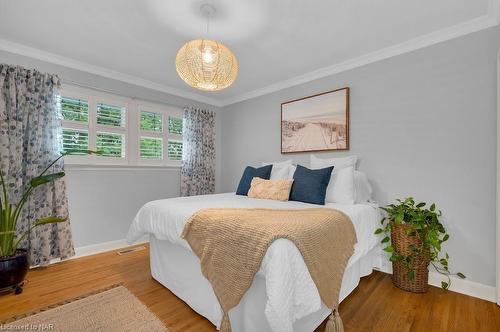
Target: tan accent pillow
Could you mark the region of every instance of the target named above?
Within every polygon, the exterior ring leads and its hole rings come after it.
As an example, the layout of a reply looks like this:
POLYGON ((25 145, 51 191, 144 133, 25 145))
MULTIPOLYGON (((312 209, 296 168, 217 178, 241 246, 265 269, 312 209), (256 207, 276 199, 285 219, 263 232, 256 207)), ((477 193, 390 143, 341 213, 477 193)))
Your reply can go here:
POLYGON ((284 201, 288 201, 290 193, 291 188, 293 183, 293 179, 267 180, 258 177, 254 177, 251 183, 251 187, 248 192, 248 197, 255 198, 277 200, 284 201))

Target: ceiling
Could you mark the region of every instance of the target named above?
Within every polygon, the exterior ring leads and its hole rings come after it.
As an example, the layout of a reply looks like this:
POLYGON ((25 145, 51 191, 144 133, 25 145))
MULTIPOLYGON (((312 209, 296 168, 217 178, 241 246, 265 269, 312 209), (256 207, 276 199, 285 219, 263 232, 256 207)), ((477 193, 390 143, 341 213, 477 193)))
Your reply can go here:
POLYGON ((28 56, 162 91, 221 106, 281 89, 443 41, 498 24, 498 0, 273 0, 43 0, 0 0, 0 49, 28 56), (210 93, 198 91, 186 85, 177 75, 174 62, 177 50, 188 40, 205 36, 206 21, 199 12, 199 5, 205 1, 214 4, 217 9, 216 17, 211 20, 209 38, 219 40, 231 48, 238 58, 240 71, 236 82, 226 90, 210 93))

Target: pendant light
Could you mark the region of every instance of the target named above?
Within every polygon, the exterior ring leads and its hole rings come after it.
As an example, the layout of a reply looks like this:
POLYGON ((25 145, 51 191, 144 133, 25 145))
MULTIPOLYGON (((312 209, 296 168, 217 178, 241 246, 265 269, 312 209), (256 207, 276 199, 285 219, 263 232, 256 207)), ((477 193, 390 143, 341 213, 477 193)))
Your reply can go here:
MULTIPOLYGON (((176 57, 176 69, 179 76, 190 86, 203 91, 219 91, 228 87, 235 81, 238 71, 238 63, 235 56, 229 48, 223 44, 217 41, 208 39, 198 39, 189 41, 182 46, 179 50, 176 57)), ((207 34, 208 36, 210 19, 214 15, 216 11, 215 7, 209 4, 202 4, 200 10, 207 19, 207 34)))

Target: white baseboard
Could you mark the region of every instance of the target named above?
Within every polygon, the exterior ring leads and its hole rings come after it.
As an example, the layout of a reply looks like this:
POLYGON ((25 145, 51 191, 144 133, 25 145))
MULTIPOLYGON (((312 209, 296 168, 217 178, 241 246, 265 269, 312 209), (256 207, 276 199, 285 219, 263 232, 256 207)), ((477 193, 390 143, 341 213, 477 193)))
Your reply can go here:
POLYGON ((126 239, 122 239, 118 240, 101 243, 80 247, 75 248, 75 256, 70 258, 73 259, 87 256, 114 250, 145 243, 149 242, 148 238, 144 236, 144 238, 137 241, 132 245, 127 243, 126 239))
MULTIPOLYGON (((127 243, 126 239, 123 239, 111 241, 85 246, 75 248, 75 255, 69 258, 70 260, 101 253, 115 250, 127 247, 134 246, 150 242, 149 241, 149 238, 146 236, 137 241, 131 245, 127 243)), ((59 258, 51 260, 50 264, 58 263, 62 261, 59 258)))
MULTIPOLYGON (((485 300, 492 302, 496 302, 496 288, 493 286, 486 285, 465 279, 461 279, 455 276, 451 276, 451 285, 449 289, 451 291, 467 295, 485 300)), ((441 281, 446 281, 446 277, 438 273, 433 271, 429 271, 429 277, 428 284, 437 287, 441 287, 441 281)), ((392 266, 388 264, 381 269, 378 270, 385 273, 392 274, 392 266)))
MULTIPOLYGON (((478 298, 492 302, 496 302, 496 288, 492 286, 486 285, 465 279, 461 279, 455 276, 451 276, 451 285, 449 290, 478 298)), ((441 281, 446 281, 446 277, 443 276, 437 272, 429 271, 429 284, 437 287, 441 287, 441 281)))

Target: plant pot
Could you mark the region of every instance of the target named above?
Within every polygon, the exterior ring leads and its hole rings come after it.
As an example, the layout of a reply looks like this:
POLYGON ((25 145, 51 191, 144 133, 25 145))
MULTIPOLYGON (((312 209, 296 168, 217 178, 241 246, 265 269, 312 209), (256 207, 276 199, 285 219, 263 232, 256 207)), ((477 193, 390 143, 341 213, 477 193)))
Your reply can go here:
POLYGON ((0 258, 0 289, 4 289, 11 288, 15 290, 16 294, 22 293, 22 287, 24 280, 29 268, 28 258, 28 254, 27 250, 23 249, 18 249, 14 255, 9 257, 4 257, 0 258))
MULTIPOLYGON (((404 290, 416 293, 425 293, 428 289, 428 266, 430 262, 430 251, 427 247, 420 255, 416 257, 412 264, 412 268, 414 269, 414 278, 410 279, 408 276, 408 270, 403 262, 392 262, 393 270, 392 281, 395 286, 404 290)), ((410 229, 410 225, 405 224, 397 225, 392 223, 391 234, 391 239, 392 245, 396 252, 401 255, 408 256, 412 254, 412 246, 419 247, 423 244, 418 236, 410 236, 406 234, 406 230, 410 229)))

